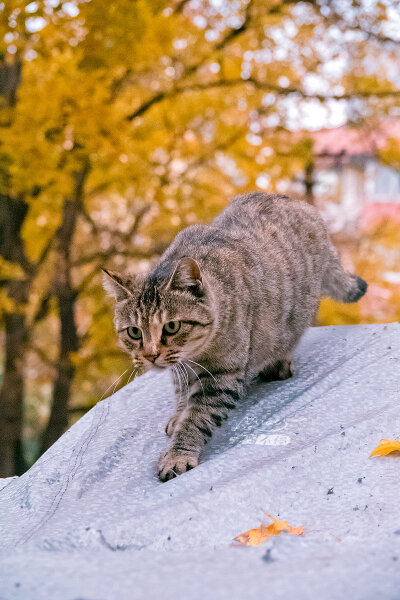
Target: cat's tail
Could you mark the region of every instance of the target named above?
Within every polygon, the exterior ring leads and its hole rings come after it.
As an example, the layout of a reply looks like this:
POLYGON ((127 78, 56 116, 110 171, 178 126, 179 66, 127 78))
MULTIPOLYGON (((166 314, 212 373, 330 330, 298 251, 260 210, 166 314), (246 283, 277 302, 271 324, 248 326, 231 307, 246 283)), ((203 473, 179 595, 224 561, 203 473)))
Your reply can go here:
POLYGON ((334 300, 347 303, 354 303, 361 299, 367 291, 368 286, 367 282, 357 275, 348 273, 344 269, 336 252, 332 246, 331 260, 330 260, 323 279, 322 290, 322 295, 331 297, 334 300))

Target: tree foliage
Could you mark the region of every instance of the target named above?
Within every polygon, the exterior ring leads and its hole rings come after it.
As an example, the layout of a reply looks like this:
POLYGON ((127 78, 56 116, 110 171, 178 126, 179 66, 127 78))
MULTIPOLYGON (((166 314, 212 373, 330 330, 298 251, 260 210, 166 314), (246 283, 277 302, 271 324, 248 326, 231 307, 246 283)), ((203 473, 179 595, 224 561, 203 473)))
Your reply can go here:
MULTIPOLYGON (((229 196, 254 188, 280 191, 294 174, 304 170, 313 158, 311 141, 306 136, 290 135, 290 128, 300 127, 303 113, 343 110, 350 120, 395 114, 398 109, 398 8, 391 2, 256 0, 217 3, 200 0, 122 0, 106 3, 96 0, 67 2, 10 0, 0 6, 0 192, 3 205, 0 214, 0 306, 5 340, 4 373, 18 381, 18 393, 11 399, 6 383, 0 394, 0 429, 7 434, 7 459, 0 467, 0 476, 13 474, 20 451, 22 403, 25 396, 25 436, 31 438, 41 436, 43 450, 57 438, 71 418, 95 403, 118 374, 129 368, 129 362, 115 346, 110 309, 101 290, 99 268, 146 270, 183 226, 208 221, 223 208, 229 196), (10 358, 7 354, 15 323, 20 329, 16 355, 10 358), (6 229, 12 220, 15 230, 6 229)), ((389 150, 389 160, 399 156, 389 150)))

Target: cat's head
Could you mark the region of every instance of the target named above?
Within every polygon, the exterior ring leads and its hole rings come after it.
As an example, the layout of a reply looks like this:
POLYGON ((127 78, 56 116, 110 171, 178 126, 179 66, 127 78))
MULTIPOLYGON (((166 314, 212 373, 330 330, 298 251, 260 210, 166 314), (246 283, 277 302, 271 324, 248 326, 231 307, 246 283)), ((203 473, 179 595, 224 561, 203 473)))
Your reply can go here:
POLYGON ((214 323, 212 298, 206 282, 196 261, 186 257, 170 267, 161 265, 148 275, 121 275, 108 271, 104 272, 103 284, 106 291, 116 299, 114 323, 119 337, 119 345, 132 356, 133 363, 142 373, 154 367, 165 368, 186 359, 194 359, 202 353, 212 337, 214 323))

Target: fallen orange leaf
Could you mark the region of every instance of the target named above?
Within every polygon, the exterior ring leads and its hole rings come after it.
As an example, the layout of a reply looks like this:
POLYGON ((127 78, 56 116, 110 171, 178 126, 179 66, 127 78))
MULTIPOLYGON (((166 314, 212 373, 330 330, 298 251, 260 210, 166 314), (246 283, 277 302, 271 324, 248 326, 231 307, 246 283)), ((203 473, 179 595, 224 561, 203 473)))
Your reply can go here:
POLYGON ((400 441, 396 440, 391 440, 383 438, 381 439, 379 444, 373 451, 369 457, 376 456, 386 455, 397 450, 400 450, 400 441))
POLYGON ((267 513, 265 513, 273 522, 268 526, 261 524, 258 528, 252 529, 234 538, 235 541, 248 546, 258 546, 267 540, 271 537, 280 535, 282 531, 284 531, 290 534, 298 536, 304 534, 304 526, 296 527, 289 526, 287 521, 283 521, 276 519, 267 513))

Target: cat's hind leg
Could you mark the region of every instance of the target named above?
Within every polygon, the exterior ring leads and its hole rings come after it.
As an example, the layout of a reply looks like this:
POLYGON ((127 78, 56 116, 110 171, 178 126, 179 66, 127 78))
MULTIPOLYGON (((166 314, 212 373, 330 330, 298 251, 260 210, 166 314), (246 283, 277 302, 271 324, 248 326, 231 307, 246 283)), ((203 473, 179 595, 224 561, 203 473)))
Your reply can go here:
POLYGON ((279 380, 285 380, 291 377, 293 373, 291 367, 291 358, 287 358, 285 359, 277 361, 271 365, 268 365, 260 372, 259 377, 264 381, 269 382, 279 380))
POLYGON ((337 301, 347 303, 352 303, 356 302, 363 297, 367 290, 368 284, 360 276, 346 272, 341 264, 336 252, 332 252, 331 258, 323 278, 321 295, 328 296, 337 301))

